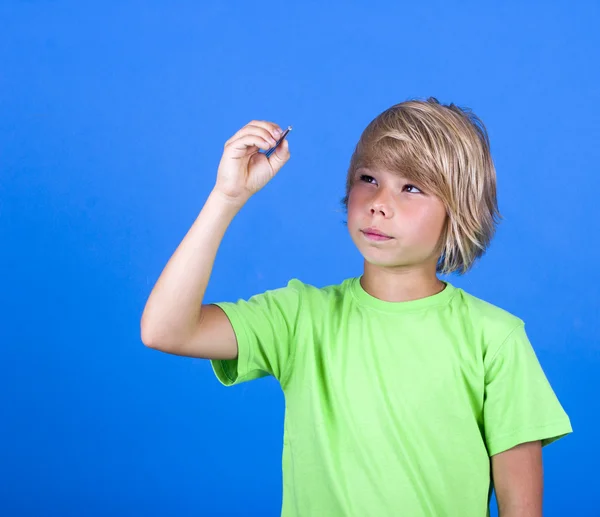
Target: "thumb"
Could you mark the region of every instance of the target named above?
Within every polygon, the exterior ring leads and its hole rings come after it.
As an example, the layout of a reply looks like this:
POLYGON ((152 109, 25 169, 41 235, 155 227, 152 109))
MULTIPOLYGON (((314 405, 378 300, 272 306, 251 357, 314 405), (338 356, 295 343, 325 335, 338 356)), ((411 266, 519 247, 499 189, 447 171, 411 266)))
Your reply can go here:
POLYGON ((289 144, 287 139, 284 139, 281 143, 276 149, 274 153, 269 157, 269 161, 272 168, 275 173, 288 161, 290 157, 289 144))

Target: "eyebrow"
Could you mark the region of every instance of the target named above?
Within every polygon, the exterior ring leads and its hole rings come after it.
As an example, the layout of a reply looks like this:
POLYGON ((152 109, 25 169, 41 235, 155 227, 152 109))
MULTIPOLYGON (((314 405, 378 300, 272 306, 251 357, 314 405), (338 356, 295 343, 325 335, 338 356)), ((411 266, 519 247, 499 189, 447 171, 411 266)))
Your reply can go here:
MULTIPOLYGON (((395 172, 389 171, 383 171, 385 173, 389 174, 394 177, 400 180, 410 183, 420 183, 415 179, 405 176, 395 172)), ((382 171, 376 171, 366 166, 361 166, 356 168, 355 172, 358 173, 365 172, 363 173, 375 174, 382 171)), ((417 186, 419 185, 414 185, 417 186)))

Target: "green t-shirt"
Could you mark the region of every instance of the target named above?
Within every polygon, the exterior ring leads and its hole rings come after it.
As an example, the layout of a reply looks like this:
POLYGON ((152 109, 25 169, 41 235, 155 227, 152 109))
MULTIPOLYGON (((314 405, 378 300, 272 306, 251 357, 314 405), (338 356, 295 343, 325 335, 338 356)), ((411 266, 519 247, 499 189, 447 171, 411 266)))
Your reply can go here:
POLYGON ((406 302, 386 302, 373 297, 363 290, 359 278, 350 278, 339 285, 317 288, 293 279, 284 287, 233 303, 218 303, 232 323, 238 342, 238 359, 211 362, 218 379, 227 386, 272 374, 280 382, 285 398, 282 517, 446 516, 481 517, 488 515, 491 490, 490 456, 529 441, 542 440, 545 445, 572 431, 570 421, 550 386, 526 334, 522 320, 449 284, 437 295, 406 302))

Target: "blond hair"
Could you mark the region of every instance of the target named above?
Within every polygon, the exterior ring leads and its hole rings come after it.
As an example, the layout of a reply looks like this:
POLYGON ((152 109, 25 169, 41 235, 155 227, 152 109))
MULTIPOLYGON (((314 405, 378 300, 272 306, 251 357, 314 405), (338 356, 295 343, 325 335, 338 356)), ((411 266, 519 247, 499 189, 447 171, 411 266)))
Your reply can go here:
POLYGON ((342 202, 347 210, 348 198, 354 182, 357 169, 363 167, 374 169, 378 168, 397 173, 418 184, 424 191, 440 198, 445 205, 448 217, 446 226, 441 237, 440 256, 437 265, 437 272, 444 274, 456 272, 463 275, 471 268, 476 260, 484 254, 495 232, 496 226, 502 217, 498 210, 496 194, 496 174, 490 151, 489 136, 481 120, 467 108, 460 108, 453 104, 443 105, 434 96, 425 100, 409 100, 391 107, 376 117, 364 130, 351 157, 346 184, 346 194, 342 202))

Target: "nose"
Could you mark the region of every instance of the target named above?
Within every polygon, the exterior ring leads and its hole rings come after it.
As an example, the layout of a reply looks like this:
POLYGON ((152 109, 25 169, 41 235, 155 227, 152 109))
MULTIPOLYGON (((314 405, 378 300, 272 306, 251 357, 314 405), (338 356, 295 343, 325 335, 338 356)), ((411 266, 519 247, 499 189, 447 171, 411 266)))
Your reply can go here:
POLYGON ((377 214, 382 216, 385 218, 389 218, 393 216, 392 204, 389 199, 385 193, 382 188, 371 200, 370 205, 370 212, 372 216, 377 214))

